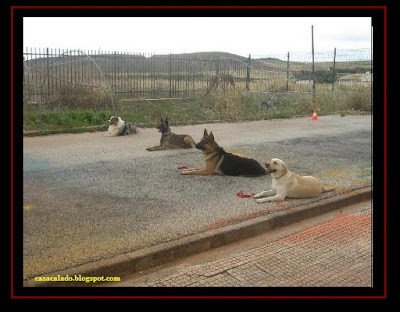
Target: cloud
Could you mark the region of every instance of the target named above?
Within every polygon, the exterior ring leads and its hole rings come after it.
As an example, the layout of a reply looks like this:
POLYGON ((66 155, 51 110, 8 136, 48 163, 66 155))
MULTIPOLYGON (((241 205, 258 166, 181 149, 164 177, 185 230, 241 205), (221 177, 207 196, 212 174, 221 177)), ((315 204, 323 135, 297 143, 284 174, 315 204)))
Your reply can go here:
POLYGON ((359 42, 361 41, 370 42, 371 40, 371 35, 370 35, 366 33, 356 33, 342 32, 340 33, 336 33, 327 35, 326 38, 327 40, 346 41, 355 41, 359 42))
POLYGON ((238 54, 243 56, 258 55, 285 54, 289 51, 300 52, 311 50, 311 25, 314 25, 315 48, 320 51, 333 50, 333 48, 351 49, 366 48, 370 46, 371 18, 353 18, 265 17, 128 17, 124 18, 106 17, 73 17, 25 17, 24 22, 24 47, 70 48, 71 49, 96 50, 100 47, 107 51, 167 53, 195 52, 204 51, 220 51, 238 54))

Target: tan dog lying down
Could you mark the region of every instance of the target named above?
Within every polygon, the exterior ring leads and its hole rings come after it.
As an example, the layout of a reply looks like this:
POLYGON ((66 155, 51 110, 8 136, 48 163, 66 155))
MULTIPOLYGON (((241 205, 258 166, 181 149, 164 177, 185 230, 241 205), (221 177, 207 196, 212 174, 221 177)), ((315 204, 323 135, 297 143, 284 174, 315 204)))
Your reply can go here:
POLYGON ((259 203, 274 201, 283 201, 286 197, 291 198, 300 198, 317 197, 323 192, 333 191, 336 187, 330 188, 325 188, 317 178, 310 176, 301 176, 290 171, 288 169, 286 165, 281 159, 273 158, 268 164, 266 162, 267 172, 271 174, 273 179, 271 189, 270 191, 265 191, 255 195, 254 198, 260 198, 256 200, 259 203))

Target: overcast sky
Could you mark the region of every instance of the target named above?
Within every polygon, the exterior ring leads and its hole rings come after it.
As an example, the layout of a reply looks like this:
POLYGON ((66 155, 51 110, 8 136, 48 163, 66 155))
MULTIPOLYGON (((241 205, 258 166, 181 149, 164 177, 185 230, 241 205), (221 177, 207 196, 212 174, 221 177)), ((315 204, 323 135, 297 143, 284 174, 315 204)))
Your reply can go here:
POLYGON ((24 17, 24 47, 92 50, 151 53, 173 53, 215 51, 228 52, 244 56, 251 54, 255 57, 292 52, 311 52, 311 25, 314 25, 314 37, 315 51, 331 51, 335 48, 342 50, 366 48, 371 48, 371 17, 326 17, 320 18, 298 17, 293 18, 273 17, 119 17, 24 17))

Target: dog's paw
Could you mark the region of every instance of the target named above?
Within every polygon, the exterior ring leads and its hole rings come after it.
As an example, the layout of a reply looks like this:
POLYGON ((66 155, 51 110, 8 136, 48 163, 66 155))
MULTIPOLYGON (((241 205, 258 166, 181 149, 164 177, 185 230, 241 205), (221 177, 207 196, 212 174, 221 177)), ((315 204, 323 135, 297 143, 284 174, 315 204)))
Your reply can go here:
POLYGON ((258 203, 262 203, 271 202, 270 198, 266 197, 264 198, 256 199, 257 204, 258 203))

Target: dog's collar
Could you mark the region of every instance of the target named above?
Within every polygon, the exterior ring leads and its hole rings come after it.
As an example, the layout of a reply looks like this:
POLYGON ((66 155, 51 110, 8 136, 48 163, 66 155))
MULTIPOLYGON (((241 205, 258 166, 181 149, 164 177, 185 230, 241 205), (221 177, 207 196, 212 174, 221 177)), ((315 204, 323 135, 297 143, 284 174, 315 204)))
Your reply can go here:
POLYGON ((279 179, 284 176, 285 176, 287 172, 284 173, 278 177, 272 177, 275 179, 279 179))
POLYGON ((161 132, 163 136, 167 136, 171 134, 172 133, 169 127, 168 127, 166 131, 164 132, 159 131, 161 132))

